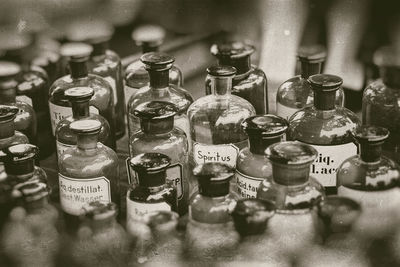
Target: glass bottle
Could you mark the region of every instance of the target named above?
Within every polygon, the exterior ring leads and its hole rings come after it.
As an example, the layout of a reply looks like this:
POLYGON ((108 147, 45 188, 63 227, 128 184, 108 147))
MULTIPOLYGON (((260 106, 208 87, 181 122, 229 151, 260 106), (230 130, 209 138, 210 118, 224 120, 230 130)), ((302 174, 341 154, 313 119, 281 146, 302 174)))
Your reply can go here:
POLYGON ((94 201, 110 202, 112 201, 119 204, 120 200, 119 189, 119 171, 118 158, 115 152, 106 146, 98 142, 98 135, 101 129, 101 122, 97 120, 87 119, 72 122, 70 125, 71 130, 77 135, 77 146, 70 148, 60 155, 58 162, 60 201, 62 210, 65 214, 66 223, 71 225, 73 230, 79 220, 78 218, 83 212, 82 208, 84 204, 94 201))
POLYGON ((179 215, 187 214, 189 194, 189 187, 188 178, 189 174, 188 157, 188 141, 185 133, 180 129, 174 126, 174 117, 177 113, 178 109, 174 104, 162 101, 150 101, 138 105, 134 112, 135 116, 139 117, 141 130, 133 134, 130 139, 130 158, 142 153, 154 152, 167 155, 171 161, 171 165, 166 169, 167 176, 167 180, 176 186, 178 202, 178 210, 179 215))
POLYGON ((288 124, 286 120, 277 116, 268 114, 249 117, 242 122, 242 126, 249 138, 249 147, 246 147, 240 150, 237 160, 236 167, 236 175, 235 175, 238 193, 240 194, 242 198, 256 198, 258 188, 261 182, 266 178, 271 176, 272 172, 272 167, 269 161, 266 157, 264 153, 267 147, 270 145, 281 141, 288 127, 288 124))
POLYGON ((113 144, 113 138, 110 131, 110 127, 106 119, 99 115, 95 113, 95 110, 89 106, 89 100, 93 97, 94 93, 93 89, 89 87, 76 87, 65 90, 64 95, 70 102, 72 107, 72 116, 69 116, 63 119, 58 123, 56 128, 55 135, 57 142, 57 153, 58 157, 68 148, 76 145, 77 141, 77 137, 73 130, 69 128, 72 122, 84 119, 92 119, 100 121, 102 126, 98 136, 99 141, 110 148, 113 144))
POLYGON ((209 162, 219 162, 227 164, 232 167, 236 167, 237 156, 240 150, 248 145, 248 138, 241 126, 242 121, 251 116, 255 115, 254 107, 246 100, 240 97, 231 94, 232 85, 232 81, 236 71, 235 67, 225 66, 214 66, 207 69, 209 79, 211 83, 212 94, 201 98, 195 101, 188 109, 188 115, 190 123, 190 130, 193 144, 190 159, 193 166, 209 162))
MULTIPOLYGON (((232 94, 242 97, 251 103, 255 109, 257 114, 262 115, 268 113, 267 79, 265 73, 256 66, 251 64, 250 56, 251 57, 255 50, 254 46, 241 42, 231 42, 227 43, 214 44, 211 48, 211 54, 217 57, 219 65, 234 66, 237 71, 232 83, 232 94)), ((208 95, 212 93, 210 80, 206 79, 206 94, 208 95)))
POLYGON ((398 60, 400 53, 398 48, 392 47, 383 47, 374 54, 374 62, 379 68, 381 78, 366 87, 363 94, 362 109, 362 124, 379 126, 387 128, 390 132, 390 136, 383 145, 383 151, 385 155, 394 160, 399 164, 400 164, 400 86, 399 76, 400 70, 400 63, 398 60))
POLYGON ((169 83, 169 71, 174 63, 174 58, 164 53, 151 52, 143 55, 141 59, 149 75, 150 83, 139 90, 129 99, 127 115, 128 116, 129 136, 131 137, 140 127, 139 118, 135 116, 134 111, 139 104, 150 101, 155 100, 165 101, 173 103, 177 106, 179 111, 175 117, 175 125, 184 131, 189 139, 189 122, 186 113, 189 106, 193 101, 192 97, 185 89, 169 83))
MULTIPOLYGON (((307 80, 310 76, 321 73, 323 64, 326 57, 326 51, 324 47, 319 45, 314 45, 310 46, 302 46, 298 51, 297 56, 301 64, 301 74, 289 79, 280 85, 277 92, 276 103, 276 114, 286 119, 288 119, 296 112, 304 107, 313 105, 314 99, 313 91, 307 80)), ((344 106, 344 93, 341 87, 336 93, 335 104, 342 107, 344 106)))
POLYGON ((382 147, 385 141, 388 139, 389 133, 387 129, 382 127, 365 125, 357 128, 354 132, 353 135, 359 146, 360 153, 345 160, 338 168, 337 177, 338 195, 352 198, 360 203, 363 209, 363 214, 360 219, 362 226, 367 230, 376 232, 390 228, 396 220, 393 216, 397 211, 400 204, 400 191, 398 187, 400 180, 400 167, 392 160, 382 154, 382 147))
POLYGON ((37 123, 35 111, 33 110, 32 106, 22 101, 16 99, 18 80, 17 82, 17 77, 21 72, 20 66, 14 63, 6 61, 0 61, 0 105, 10 105, 18 107, 19 110, 15 118, 15 129, 22 132, 28 137, 30 142, 36 144, 37 138, 37 123))
POLYGON ((283 253, 296 254, 301 249, 312 245, 317 240, 318 236, 317 220, 315 208, 316 203, 325 196, 324 189, 320 183, 310 176, 310 167, 313 161, 317 158, 318 154, 316 150, 311 146, 297 142, 290 141, 277 143, 270 145, 265 152, 272 165, 272 178, 265 179, 260 185, 257 194, 257 198, 263 200, 272 201, 276 207, 276 213, 269 221, 269 228, 271 237, 276 243, 277 249, 283 253))
POLYGON ((69 62, 71 71, 71 74, 60 78, 54 82, 49 91, 49 103, 51 122, 52 122, 53 134, 59 121, 73 114, 72 111, 71 105, 64 93, 67 89, 77 87, 91 87, 94 91, 94 95, 91 99, 90 104, 93 107, 91 112, 101 115, 108 121, 113 139, 113 144, 111 148, 115 149, 116 146, 115 141, 115 118, 113 98, 112 89, 108 82, 99 76, 92 74, 88 74, 87 64, 88 58, 88 54, 83 54, 79 55, 75 55, 71 57, 69 62))
POLYGON ((357 154, 357 148, 351 136, 351 131, 355 129, 360 123, 358 116, 346 108, 335 105, 335 94, 343 82, 341 78, 335 75, 323 74, 318 74, 310 76, 308 80, 314 92, 314 105, 305 108, 293 114, 289 121, 288 138, 302 142, 313 146, 318 152, 318 156, 312 165, 310 171, 312 176, 316 178, 325 188, 327 194, 336 194, 336 173, 337 169, 344 159, 343 155, 349 156, 357 154))
POLYGON ((234 170, 228 165, 216 162, 201 164, 194 168, 193 173, 198 179, 198 193, 192 196, 189 207, 189 220, 186 228, 185 243, 184 247, 185 253, 189 260, 214 261, 232 259, 239 242, 239 236, 235 229, 231 215, 230 215, 236 204, 236 196, 230 193, 230 180, 234 175, 234 170))
MULTIPOLYGON (((165 32, 163 28, 155 25, 142 25, 135 29, 132 33, 131 37, 136 44, 136 45, 141 47, 143 54, 151 52, 158 52, 159 48, 163 41, 165 36, 165 32)), ((149 75, 145 68, 145 66, 140 59, 137 59, 128 65, 125 71, 125 81, 124 92, 125 106, 127 107, 130 99, 139 89, 149 84, 149 75)), ((183 86, 183 76, 181 71, 174 64, 169 71, 169 83, 181 87, 183 86)))

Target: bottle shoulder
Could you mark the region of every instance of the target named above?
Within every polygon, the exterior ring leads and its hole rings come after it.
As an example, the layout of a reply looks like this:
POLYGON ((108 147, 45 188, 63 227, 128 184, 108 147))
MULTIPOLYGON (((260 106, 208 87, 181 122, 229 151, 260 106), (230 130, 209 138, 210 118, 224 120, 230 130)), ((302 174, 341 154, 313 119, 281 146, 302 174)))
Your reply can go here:
POLYGON ((235 114, 235 116, 240 115, 237 117, 242 117, 242 116, 246 118, 255 115, 255 110, 253 106, 246 100, 240 97, 235 95, 231 95, 224 97, 220 97, 212 95, 207 95, 200 98, 193 102, 188 111, 188 115, 192 115, 199 112, 202 113, 211 113, 221 111, 225 111, 222 113, 226 116, 228 114, 235 114))
POLYGON ((371 103, 376 104, 374 105, 389 104, 397 104, 400 98, 400 90, 395 88, 391 88, 387 86, 383 83, 381 79, 378 79, 366 87, 363 94, 363 100, 366 104, 371 103))
POLYGON ((253 154, 248 147, 244 147, 239 153, 237 158, 236 167, 237 171, 241 174, 253 177, 260 178, 264 178, 272 176, 272 166, 268 158, 264 155, 253 154))
POLYGON ((266 87, 267 85, 267 78, 264 72, 260 69, 253 66, 249 72, 242 77, 238 76, 235 77, 233 81, 233 86, 232 91, 238 90, 240 91, 253 88, 256 87, 266 87))
POLYGON ((191 199, 190 204, 190 211, 191 219, 199 222, 208 223, 222 223, 226 222, 231 221, 230 214, 233 210, 236 205, 237 198, 234 194, 229 194, 223 197, 208 197, 197 194, 191 199))

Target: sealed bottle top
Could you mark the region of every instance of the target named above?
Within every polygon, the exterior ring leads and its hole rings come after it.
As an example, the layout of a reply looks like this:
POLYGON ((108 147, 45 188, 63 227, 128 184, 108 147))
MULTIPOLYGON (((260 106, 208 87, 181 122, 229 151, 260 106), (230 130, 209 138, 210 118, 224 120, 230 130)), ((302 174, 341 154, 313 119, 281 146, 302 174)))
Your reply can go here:
POLYGON ((229 194, 229 186, 231 178, 234 176, 235 172, 233 168, 228 165, 221 163, 213 162, 197 165, 193 170, 193 174, 197 177, 198 181, 199 189, 199 194, 210 197, 216 197, 223 196, 229 194))
POLYGON ((88 87, 76 87, 68 89, 64 92, 65 97, 71 102, 85 101, 89 101, 91 99, 94 94, 94 90, 92 88, 88 87))
POLYGON ((13 77, 20 73, 21 71, 21 67, 17 64, 13 62, 5 61, 0 61, 0 79, 8 78, 13 77))
POLYGON ((84 210, 85 217, 91 220, 97 221, 108 220, 116 217, 118 212, 118 208, 116 204, 112 202, 104 202, 95 201, 87 203, 81 208, 84 210))
POLYGON ((97 120, 87 119, 82 119, 84 120, 79 120, 75 121, 70 124, 70 129, 79 135, 80 134, 95 134, 99 132, 101 128, 101 122, 97 120))
POLYGON ((178 111, 178 109, 175 104, 169 102, 163 101, 150 101, 141 104, 136 107, 134 111, 134 115, 142 119, 153 120, 163 120, 175 116, 178 111))
POLYGON ((146 187, 151 187, 160 186, 165 184, 166 175, 166 171, 167 167, 171 164, 171 159, 166 155, 159 153, 144 153, 136 156, 130 159, 130 165, 133 170, 137 172, 139 183, 139 185, 146 187))
POLYGON ((317 74, 309 77, 308 80, 311 86, 314 91, 318 91, 329 92, 338 90, 341 85, 342 85, 343 81, 339 76, 328 74, 317 74))
POLYGON ((7 122, 11 120, 14 120, 19 110, 18 107, 6 105, 0 105, 0 122, 7 122))
POLYGON ((39 148, 37 146, 30 144, 16 144, 18 145, 13 145, 6 148, 2 151, 6 154, 6 159, 7 161, 16 163, 34 159, 39 152, 39 148))
POLYGON ((233 77, 236 73, 236 68, 229 66, 220 65, 218 66, 212 66, 208 68, 207 69, 207 73, 212 76, 217 77, 233 77))
POLYGON ((238 41, 234 41, 236 42, 227 42, 223 43, 215 44, 212 45, 210 50, 211 54, 219 58, 225 58, 236 59, 246 57, 251 55, 255 50, 254 46, 238 41))
POLYGON ((176 212, 170 211, 165 211, 159 210, 161 211, 157 211, 149 212, 149 213, 145 215, 145 220, 152 230, 154 232, 159 235, 166 234, 168 234, 176 230, 178 224, 178 220, 179 216, 176 212))
POLYGON ((27 181, 29 182, 22 183, 15 186, 14 189, 19 191, 21 194, 24 201, 28 203, 37 201, 48 197, 49 193, 49 189, 47 185, 44 183, 36 181, 27 181))
POLYGON ((310 165, 314 161, 318 154, 317 150, 312 147, 312 146, 294 141, 287 141, 273 144, 266 149, 265 153, 266 155, 272 163, 287 165, 310 165))
POLYGON ((169 70, 172 66, 175 60, 174 57, 171 56, 167 54, 158 52, 150 52, 142 55, 140 59, 145 66, 146 70, 158 71, 162 71, 169 70))
POLYGON ((160 46, 163 42, 166 34, 164 29, 162 27, 155 25, 142 25, 133 30, 131 36, 131 37, 134 42, 139 46, 143 46, 144 45, 152 47, 156 47, 160 46))
POLYGON ((82 58, 89 57, 93 50, 92 46, 89 45, 85 43, 79 42, 71 42, 63 44, 60 48, 60 53, 63 57, 70 58, 82 58))
POLYGON ((275 214, 276 207, 272 202, 264 200, 256 199, 241 199, 238 200, 234 210, 233 209, 232 215, 235 225, 236 230, 242 235, 248 235, 261 234, 265 231, 267 224, 268 220, 275 214))
POLYGON ((389 130, 383 127, 374 126, 368 125, 363 125, 358 127, 352 132, 353 138, 360 144, 366 144, 364 143, 373 144, 383 144, 385 141, 389 136, 389 130))
POLYGON ((302 46, 298 49, 297 54, 298 59, 302 62, 315 63, 320 63, 324 61, 325 61, 326 55, 326 50, 324 46, 320 45, 312 45, 308 46, 302 46))
POLYGON ((286 131, 288 127, 288 122, 284 119, 278 116, 270 114, 260 115, 250 117, 244 120, 241 125, 248 135, 256 135, 264 137, 272 137, 279 136, 283 135, 286 131))

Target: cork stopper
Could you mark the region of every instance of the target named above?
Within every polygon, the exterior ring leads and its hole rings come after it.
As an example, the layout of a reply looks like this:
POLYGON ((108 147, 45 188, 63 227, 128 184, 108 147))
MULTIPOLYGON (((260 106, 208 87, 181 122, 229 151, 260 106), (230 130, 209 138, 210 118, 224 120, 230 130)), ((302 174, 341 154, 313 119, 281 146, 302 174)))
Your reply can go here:
POLYGON ((207 163, 196 166, 193 170, 193 174, 197 177, 198 181, 199 189, 199 194, 210 197, 216 197, 223 196, 229 194, 229 183, 235 172, 233 168, 225 164, 213 162, 214 163, 207 163))

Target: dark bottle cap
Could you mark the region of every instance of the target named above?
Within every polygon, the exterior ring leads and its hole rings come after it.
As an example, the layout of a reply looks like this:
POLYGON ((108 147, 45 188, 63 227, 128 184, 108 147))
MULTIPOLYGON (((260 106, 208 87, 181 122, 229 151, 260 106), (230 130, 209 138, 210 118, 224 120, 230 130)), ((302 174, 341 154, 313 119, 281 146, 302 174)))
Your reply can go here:
POLYGON ((239 199, 232 213, 232 216, 234 220, 236 230, 242 235, 250 235, 261 234, 265 231, 267 224, 268 220, 275 214, 276 207, 272 202, 258 199, 239 199))
POLYGON ((49 193, 49 189, 47 185, 44 183, 36 181, 27 181, 27 182, 19 184, 14 187, 14 189, 19 191, 23 197, 24 201, 28 203, 37 201, 42 199, 48 197, 49 193))
POLYGON ((133 170, 137 172, 140 186, 150 187, 159 186, 165 183, 166 175, 166 168, 171 164, 171 159, 167 156, 163 154, 159 153, 144 153, 136 156, 130 159, 130 165, 133 170))
POLYGON ((116 204, 112 202, 103 202, 96 201, 85 204, 82 208, 84 211, 85 217, 91 220, 98 221, 107 220, 113 218, 115 218, 118 212, 118 209, 116 204))
POLYGON ((13 120, 14 120, 19 110, 18 107, 6 105, 0 105, 0 122, 7 122, 13 120))
POLYGON ((0 79, 8 78, 13 77, 17 75, 21 72, 21 67, 17 64, 13 62, 5 61, 0 61, 0 79))
POLYGON ((302 46, 298 49, 297 54, 298 59, 303 62, 314 63, 320 63, 324 61, 326 57, 326 50, 324 46, 320 45, 311 45, 309 46, 302 46))
POLYGON ((162 71, 167 70, 171 68, 174 61, 175 61, 174 57, 171 56, 167 54, 158 52, 150 52, 142 55, 140 59, 141 60, 143 64, 145 64, 146 69, 156 71, 162 71))
POLYGON ((236 68, 229 66, 220 65, 218 66, 212 66, 208 68, 207 69, 207 73, 212 76, 219 77, 233 77, 236 73, 236 68))
POLYGON ((157 47, 161 45, 163 42, 166 34, 164 29, 162 27, 155 25, 142 25, 133 30, 131 36, 132 40, 139 46, 145 45, 153 47, 157 47))
POLYGON ((233 59, 236 59, 246 57, 251 55, 255 50, 254 46, 247 44, 243 42, 236 41, 234 42, 228 42, 216 44, 212 45, 210 50, 211 54, 219 58, 222 57, 233 59))
POLYGON ((285 133, 288 127, 288 122, 284 119, 278 116, 270 114, 260 115, 250 117, 244 120, 241 125, 248 135, 258 135, 264 137, 274 137, 282 135, 285 133))
POLYGON ((92 88, 88 87, 76 87, 68 89, 64 92, 65 97, 71 102, 85 101, 89 101, 91 99, 94 94, 94 90, 92 88))
POLYGON ((51 66, 48 66, 52 64, 57 64, 60 58, 60 56, 58 53, 51 51, 41 51, 32 61, 32 65, 34 66, 38 66, 45 69, 51 66))
POLYGON ((326 92, 334 91, 338 90, 341 85, 342 85, 343 81, 339 76, 328 74, 315 74, 317 75, 313 75, 308 78, 308 81, 314 90, 316 90, 326 92))
POLYGON ((229 183, 230 179, 234 176, 234 169, 226 164, 218 163, 205 163, 195 167, 193 170, 193 174, 197 177, 198 181, 199 189, 199 193, 204 196, 215 197, 223 196, 229 194, 229 183))
POLYGON ((289 141, 283 142, 273 144, 267 148, 265 152, 267 157, 274 163, 282 164, 287 165, 305 165, 310 164, 314 161, 318 154, 316 150, 312 146, 293 141, 289 141))
POLYGON ((71 123, 70 126, 69 126, 72 131, 79 135, 80 134, 95 134, 99 132, 101 128, 101 122, 97 120, 88 119, 84 119, 82 120, 78 120, 71 123))
POLYGON ((178 111, 178 109, 175 104, 169 102, 163 101, 150 101, 141 104, 136 107, 134 111, 134 115, 142 119, 153 120, 162 120, 175 116, 178 111))
POLYGON ((94 49, 89 45, 85 43, 77 42, 69 42, 71 43, 66 43, 61 46, 60 49, 60 53, 63 57, 70 58, 88 58, 94 49))
POLYGON ((154 211, 145 215, 145 219, 144 219, 147 223, 147 224, 153 231, 155 233, 158 235, 169 235, 167 234, 172 233, 176 230, 178 223, 179 216, 176 212, 170 211, 154 211))
POLYGON ((389 130, 383 127, 374 126, 368 125, 363 125, 358 127, 352 132, 353 138, 360 144, 366 144, 364 143, 373 144, 383 144, 385 141, 389 136, 389 130))
POLYGON ((3 148, 4 155, 5 169, 8 174, 13 175, 23 175, 31 173, 34 171, 34 158, 38 155, 39 151, 38 147, 34 145, 28 144, 17 144, 4 149, 3 148))
POLYGON ((338 196, 326 196, 318 205, 318 214, 325 226, 327 234, 331 233, 348 232, 352 229, 351 228, 359 217, 361 213, 361 206, 355 201, 349 198, 338 196))

